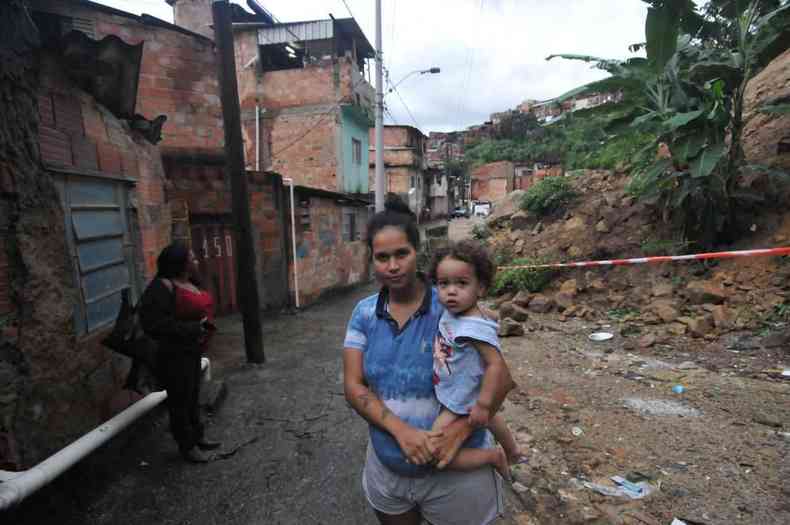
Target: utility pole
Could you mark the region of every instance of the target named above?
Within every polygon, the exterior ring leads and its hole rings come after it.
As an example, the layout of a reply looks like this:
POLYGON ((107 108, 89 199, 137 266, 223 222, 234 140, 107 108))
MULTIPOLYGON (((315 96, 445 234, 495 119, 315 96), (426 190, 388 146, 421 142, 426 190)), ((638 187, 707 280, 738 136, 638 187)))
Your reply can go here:
POLYGON ((227 0, 213 0, 212 8, 214 31, 218 60, 218 76, 223 117, 226 161, 227 172, 231 182, 233 219, 238 231, 236 260, 237 268, 237 289, 242 312, 245 347, 247 360, 252 363, 265 363, 256 270, 256 258, 253 245, 249 201, 249 193, 244 160, 240 110, 235 63, 235 56, 231 23, 231 11, 227 0))
POLYGON ((376 0, 375 17, 376 15, 376 75, 375 120, 375 211, 380 212, 384 210, 386 188, 385 177, 383 147, 383 100, 384 96, 383 81, 382 27, 381 6, 381 0, 376 0))

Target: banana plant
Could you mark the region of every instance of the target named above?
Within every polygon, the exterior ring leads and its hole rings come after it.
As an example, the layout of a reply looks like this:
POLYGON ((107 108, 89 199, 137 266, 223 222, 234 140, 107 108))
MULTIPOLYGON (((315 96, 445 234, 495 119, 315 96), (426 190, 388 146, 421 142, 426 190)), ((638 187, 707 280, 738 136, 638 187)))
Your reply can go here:
MULTIPOLYGON (((667 144, 671 157, 656 160, 649 168, 636 175, 634 187, 640 189, 640 194, 659 203, 667 220, 675 221, 686 237, 705 245, 712 244, 733 227, 735 209, 744 193, 738 190, 739 175, 745 168, 742 144, 744 95, 748 82, 774 58, 790 47, 790 0, 709 0, 701 10, 690 0, 645 0, 649 5, 645 25, 645 43, 633 45, 632 49, 645 48, 647 57, 616 60, 580 55, 551 55, 547 59, 559 58, 585 61, 616 76, 641 83, 649 103, 631 125, 653 130, 657 137, 656 144, 667 144)), ((789 111, 785 99, 763 108, 764 111, 779 113, 789 111)), ((754 173, 775 174, 773 170, 750 170, 754 173)))

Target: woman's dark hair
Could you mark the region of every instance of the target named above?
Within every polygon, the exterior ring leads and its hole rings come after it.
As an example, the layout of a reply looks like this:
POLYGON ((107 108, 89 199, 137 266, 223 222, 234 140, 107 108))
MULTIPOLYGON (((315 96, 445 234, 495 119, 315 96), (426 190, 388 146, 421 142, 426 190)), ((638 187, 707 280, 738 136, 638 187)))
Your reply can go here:
POLYGON ((415 214, 409 209, 408 205, 395 195, 391 194, 387 197, 384 211, 376 213, 368 222, 366 236, 368 246, 372 253, 372 245, 373 239, 378 232, 387 227, 393 227, 401 229, 406 235, 409 242, 417 252, 420 248, 420 236, 415 214))
POLYGON ((162 250, 157 259, 157 277, 162 278, 170 279, 181 276, 187 271, 189 259, 189 249, 184 243, 177 242, 171 244, 162 250))
POLYGON ((451 243, 448 246, 440 248, 436 251, 433 257, 430 268, 430 275, 435 283, 437 276, 436 276, 438 265, 447 257, 470 264, 474 269, 477 278, 485 288, 490 288, 493 283, 494 277, 496 272, 496 268, 488 252, 480 243, 469 240, 465 240, 451 243))

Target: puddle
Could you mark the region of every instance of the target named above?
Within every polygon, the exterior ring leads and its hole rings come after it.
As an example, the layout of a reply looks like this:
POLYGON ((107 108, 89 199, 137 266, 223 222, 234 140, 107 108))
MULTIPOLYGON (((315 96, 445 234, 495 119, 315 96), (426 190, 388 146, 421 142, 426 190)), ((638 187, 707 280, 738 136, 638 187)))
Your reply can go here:
POLYGON ((674 416, 697 417, 701 415, 700 411, 676 401, 666 400, 649 400, 637 398, 627 398, 623 400, 626 407, 631 408, 644 415, 663 416, 674 416))

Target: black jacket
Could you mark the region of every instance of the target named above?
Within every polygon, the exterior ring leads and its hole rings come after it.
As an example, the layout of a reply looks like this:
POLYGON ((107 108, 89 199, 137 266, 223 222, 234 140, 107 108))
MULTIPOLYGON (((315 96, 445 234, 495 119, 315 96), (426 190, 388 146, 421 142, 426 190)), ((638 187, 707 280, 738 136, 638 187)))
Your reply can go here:
POLYGON ((155 278, 146 289, 140 301, 139 316, 140 324, 147 335, 159 343, 159 352, 160 356, 175 352, 180 353, 187 352, 200 354, 201 350, 200 340, 204 332, 199 321, 189 321, 177 320, 175 314, 175 293, 173 289, 167 287, 161 279, 155 278))

